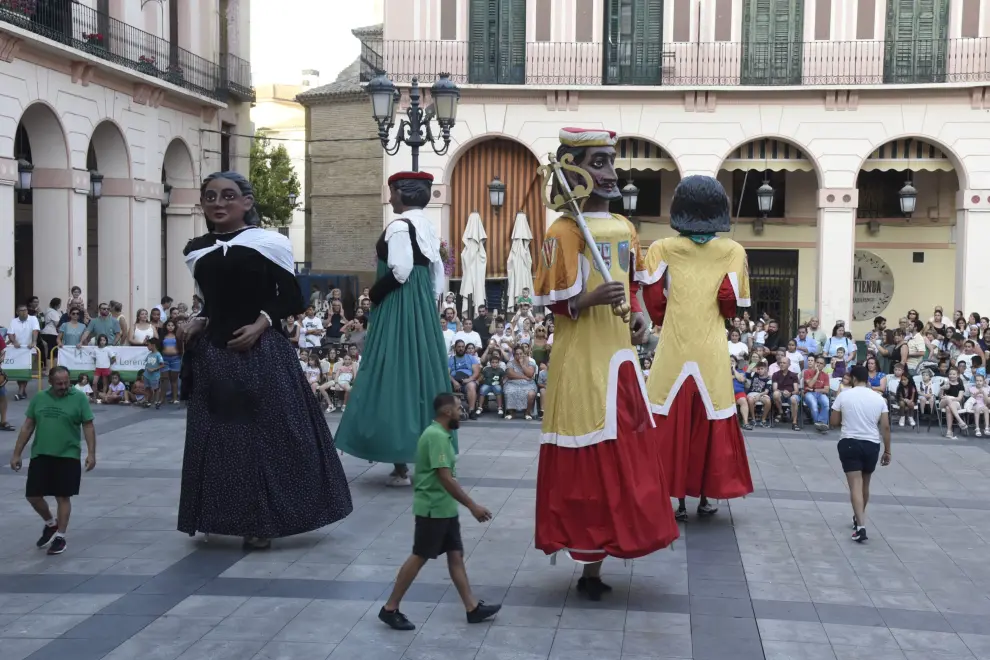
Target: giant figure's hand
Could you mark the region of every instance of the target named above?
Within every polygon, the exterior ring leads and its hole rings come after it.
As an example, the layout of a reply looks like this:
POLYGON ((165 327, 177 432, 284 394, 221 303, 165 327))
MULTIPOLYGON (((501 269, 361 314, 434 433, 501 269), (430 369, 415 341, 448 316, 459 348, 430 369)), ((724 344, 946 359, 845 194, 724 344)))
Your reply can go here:
POLYGON ((578 309, 582 309, 595 306, 605 305, 612 306, 622 303, 625 299, 625 285, 621 282, 613 281, 603 283, 598 286, 594 290, 585 292, 579 297, 577 305, 578 309))
POLYGON ((636 312, 631 314, 630 323, 631 341, 633 345, 640 345, 646 343, 647 327, 647 323, 643 313, 636 312))

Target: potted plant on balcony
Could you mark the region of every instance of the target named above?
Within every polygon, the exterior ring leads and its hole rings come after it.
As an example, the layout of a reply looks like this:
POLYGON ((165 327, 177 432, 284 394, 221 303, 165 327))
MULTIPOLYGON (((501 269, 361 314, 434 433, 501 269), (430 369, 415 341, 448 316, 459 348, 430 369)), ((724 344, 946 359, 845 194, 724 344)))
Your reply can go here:
POLYGON ((177 64, 171 64, 168 68, 165 74, 164 79, 169 82, 178 86, 182 86, 184 82, 184 76, 183 69, 177 64))
POLYGON ((104 35, 97 33, 83 33, 84 49, 92 54, 103 57, 106 53, 105 40, 104 35))
POLYGON ((146 55, 140 55, 136 69, 140 72, 148 75, 157 76, 161 73, 160 72, 156 65, 156 60, 154 56, 146 55))

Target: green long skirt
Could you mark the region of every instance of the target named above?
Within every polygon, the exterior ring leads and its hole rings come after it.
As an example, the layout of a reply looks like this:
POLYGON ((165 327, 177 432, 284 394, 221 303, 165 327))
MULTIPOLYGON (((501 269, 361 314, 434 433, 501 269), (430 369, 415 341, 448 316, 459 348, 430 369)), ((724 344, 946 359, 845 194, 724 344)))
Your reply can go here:
MULTIPOLYGON (((416 265, 404 285, 391 293, 371 312, 365 348, 347 406, 335 435, 337 447, 346 453, 366 460, 384 463, 414 463, 418 439, 434 417, 433 400, 437 394, 451 391, 446 347, 440 327, 436 302, 433 298, 433 282, 427 267, 416 265)), ((388 269, 386 262, 379 261, 376 275, 380 278, 388 269)), ((456 431, 453 446, 457 450, 456 431)))

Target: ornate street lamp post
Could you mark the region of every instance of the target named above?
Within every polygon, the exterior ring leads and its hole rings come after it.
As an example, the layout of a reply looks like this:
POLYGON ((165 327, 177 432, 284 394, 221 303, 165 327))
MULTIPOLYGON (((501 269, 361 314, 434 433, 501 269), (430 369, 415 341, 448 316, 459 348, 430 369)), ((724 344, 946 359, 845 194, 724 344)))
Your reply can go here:
POLYGON ((449 74, 442 73, 431 88, 433 103, 425 109, 420 106, 421 97, 418 79, 413 77, 410 92, 410 105, 406 113, 408 119, 401 119, 393 144, 389 146, 389 133, 394 126, 399 94, 393 83, 383 73, 368 83, 366 90, 372 101, 372 114, 379 128, 379 137, 386 154, 395 156, 403 142, 412 149, 412 171, 419 171, 419 149, 428 143, 437 155, 445 155, 450 145, 450 130, 455 123, 460 91, 450 79, 449 74), (433 135, 432 119, 436 119, 440 134, 433 135))

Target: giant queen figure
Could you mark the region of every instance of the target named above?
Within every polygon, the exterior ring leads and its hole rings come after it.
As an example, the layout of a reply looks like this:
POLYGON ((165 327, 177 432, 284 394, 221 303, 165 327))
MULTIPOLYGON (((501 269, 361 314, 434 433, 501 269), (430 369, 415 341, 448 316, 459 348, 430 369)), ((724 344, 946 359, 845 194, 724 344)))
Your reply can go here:
POLYGON ((698 516, 709 516, 718 511, 706 498, 731 499, 754 492, 742 433, 736 418, 736 410, 729 369, 725 319, 735 317, 737 308, 750 306, 748 269, 745 248, 732 240, 715 236, 730 229, 729 202, 720 182, 708 176, 688 176, 676 187, 671 204, 671 225, 679 234, 653 243, 646 256, 646 272, 641 275, 644 301, 651 319, 662 328, 647 386, 671 497, 679 498, 678 521, 687 519, 685 496, 700 497, 698 516))
POLYGON ((609 212, 609 201, 621 197, 614 165, 616 133, 602 129, 561 129, 560 146, 542 169, 546 205, 564 212, 548 229, 540 252, 533 301, 554 311, 555 338, 548 378, 537 480, 535 547, 549 554, 565 552, 584 565, 577 592, 595 601, 612 589, 600 579, 602 561, 608 556, 626 559, 641 557, 669 545, 679 534, 664 479, 658 444, 652 436, 653 424, 645 383, 632 342, 645 334, 646 322, 636 300, 635 272, 644 270, 635 227, 625 218, 609 212))

